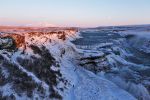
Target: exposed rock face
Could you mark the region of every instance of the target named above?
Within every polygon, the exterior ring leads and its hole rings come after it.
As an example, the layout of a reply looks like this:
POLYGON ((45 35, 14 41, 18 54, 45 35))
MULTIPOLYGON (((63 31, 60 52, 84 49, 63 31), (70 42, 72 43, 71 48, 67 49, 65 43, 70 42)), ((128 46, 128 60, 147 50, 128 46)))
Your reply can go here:
POLYGON ((135 37, 135 35, 133 34, 127 34, 129 35, 125 35, 125 38, 129 39, 135 37))
POLYGON ((16 45, 15 44, 13 39, 9 37, 4 37, 6 38, 0 38, 0 49, 5 49, 12 48, 16 45))
POLYGON ((60 62, 59 62, 55 59, 54 55, 59 57, 60 56, 64 55, 65 50, 63 42, 67 39, 67 36, 71 36, 75 34, 76 31, 64 30, 58 30, 60 31, 34 32, 12 33, 4 33, 0 35, 0 53, 1 51, 0 58, 0 100, 19 100, 23 98, 30 100, 36 100, 34 99, 41 100, 50 100, 54 99, 55 100, 59 100, 63 99, 62 95, 63 91, 65 91, 66 88, 69 83, 65 78, 61 72, 60 67, 60 62), (5 91, 9 91, 9 94, 4 94, 8 92, 5 91), (15 50, 15 52, 11 52, 11 50, 15 50), (7 50, 4 49, 9 49, 7 50), (55 51, 58 50, 57 52, 55 51))
POLYGON ((65 32, 63 32, 59 31, 58 34, 58 38, 64 40, 66 39, 65 32))
POLYGON ((20 34, 15 34, 11 33, 13 34, 9 33, 11 34, 4 34, 0 35, 1 40, 1 44, 0 44, 3 48, 8 49, 11 47, 15 47, 18 48, 24 46, 25 46, 25 36, 19 35, 20 34), (5 46, 3 45, 7 44, 7 46, 5 46))
POLYGON ((80 58, 80 65, 88 70, 93 72, 96 73, 101 71, 105 71, 106 72, 110 70, 110 68, 106 59, 105 55, 103 54, 98 56, 92 55, 88 56, 84 57, 84 56, 80 58))
MULTIPOLYGON (((59 39, 64 40, 62 41, 66 40, 66 36, 69 32, 71 34, 77 32, 77 30, 75 29, 68 29, 66 30, 52 31, 48 32, 50 31, 46 32, 30 32, 18 34, 14 33, 5 33, 0 35, 0 48, 3 49, 9 49, 23 47, 25 49, 27 44, 26 43, 25 36, 27 36, 31 38, 32 37, 38 37, 46 35, 48 36, 54 35, 56 34, 58 38, 59 39)), ((44 37, 47 38, 46 36, 44 37)), ((34 40, 33 38, 32 40, 34 40)))

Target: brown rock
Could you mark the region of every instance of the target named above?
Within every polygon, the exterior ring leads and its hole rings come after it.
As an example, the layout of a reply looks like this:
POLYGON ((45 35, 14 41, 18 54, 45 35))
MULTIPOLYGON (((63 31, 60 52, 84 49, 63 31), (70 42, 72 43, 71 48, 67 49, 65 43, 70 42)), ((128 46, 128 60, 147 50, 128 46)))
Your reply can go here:
POLYGON ((15 45, 16 49, 17 48, 24 46, 25 46, 25 36, 24 36, 17 34, 11 33, 13 34, 9 33, 11 34, 5 33, 7 34, 2 34, 0 35, 1 41, 3 41, 6 43, 2 43, 3 45, 6 44, 8 45, 9 44, 8 48, 9 47, 13 45, 15 45), (5 40, 6 41, 4 41, 4 40, 5 40))

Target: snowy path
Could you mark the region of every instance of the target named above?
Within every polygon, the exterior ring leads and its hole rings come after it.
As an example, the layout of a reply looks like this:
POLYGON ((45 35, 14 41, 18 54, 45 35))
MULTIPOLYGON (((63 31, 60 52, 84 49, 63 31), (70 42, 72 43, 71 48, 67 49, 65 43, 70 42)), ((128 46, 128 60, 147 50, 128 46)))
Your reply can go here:
POLYGON ((76 71, 79 78, 78 81, 79 82, 75 85, 74 90, 74 94, 76 98, 76 100, 126 100, 128 97, 128 100, 136 100, 135 98, 125 91, 121 89, 114 84, 109 81, 99 77, 90 72, 87 71, 81 68, 80 68, 76 71))

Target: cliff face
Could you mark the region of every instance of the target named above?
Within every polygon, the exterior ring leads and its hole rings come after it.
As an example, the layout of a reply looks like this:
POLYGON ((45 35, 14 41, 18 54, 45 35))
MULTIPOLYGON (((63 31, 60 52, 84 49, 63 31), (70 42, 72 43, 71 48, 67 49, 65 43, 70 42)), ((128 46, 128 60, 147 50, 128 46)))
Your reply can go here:
POLYGON ((4 33, 0 35, 0 88, 0 99, 16 100, 22 99, 26 100, 27 99, 46 99, 44 100, 53 99, 62 99, 62 96, 64 91, 69 83, 68 81, 62 74, 60 67, 61 66, 59 61, 61 56, 62 57, 65 53, 65 49, 69 48, 71 48, 66 45, 66 47, 64 43, 68 41, 71 37, 75 39, 76 30, 71 30, 65 29, 67 30, 61 30, 42 32, 38 32, 8 33, 4 33))
POLYGON ((2 49, 3 47, 6 49, 11 47, 14 46, 17 48, 22 47, 20 46, 25 46, 25 36, 24 36, 17 34, 13 33, 12 35, 11 33, 9 34, 5 33, 7 34, 4 34, 0 35, 1 43, 2 45, 1 44, 2 49), (4 47, 5 43, 6 44, 9 44, 9 46, 4 47), (1 41, 6 41, 4 42, 1 41), (10 41, 7 41, 8 40, 10 41))
POLYGON ((75 35, 73 34, 78 30, 74 29, 65 29, 67 30, 52 31, 48 32, 50 31, 46 32, 30 32, 24 33, 18 34, 20 33, 16 34, 18 33, 8 33, 0 34, 0 40, 1 38, 0 45, 2 49, 3 47, 7 49, 10 47, 15 46, 17 48, 22 47, 26 48, 26 47, 28 40, 26 40, 30 38, 32 42, 34 39, 34 37, 43 37, 41 36, 45 37, 46 42, 45 40, 46 43, 48 39, 49 41, 49 37, 56 35, 56 38, 60 39, 64 41, 66 40, 67 36, 75 35), (5 44, 9 44, 9 46, 5 46, 5 44))

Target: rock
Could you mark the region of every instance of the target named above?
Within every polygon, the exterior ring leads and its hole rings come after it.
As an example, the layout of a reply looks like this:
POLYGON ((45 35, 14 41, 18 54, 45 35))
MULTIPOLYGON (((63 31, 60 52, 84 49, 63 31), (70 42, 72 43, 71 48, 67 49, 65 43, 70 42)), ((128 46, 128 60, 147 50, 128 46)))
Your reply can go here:
POLYGON ((12 49, 22 47, 22 46, 25 47, 25 36, 19 35, 20 34, 15 34, 11 33, 13 34, 6 34, 8 33, 0 35, 0 48, 3 49, 12 49))
POLYGON ((3 37, 5 38, 0 38, 0 49, 7 49, 11 48, 11 49, 15 47, 15 44, 13 39, 9 37, 3 37))
POLYGON ((58 32, 58 38, 64 40, 66 40, 66 37, 65 32, 60 32, 62 31, 58 32))
POLYGON ((126 39, 130 39, 136 36, 133 34, 129 34, 125 36, 126 39))
POLYGON ((96 73, 101 71, 105 71, 105 72, 110 70, 110 68, 107 61, 106 62, 106 58, 105 55, 96 56, 92 55, 94 56, 84 57, 83 56, 80 60, 80 61, 79 65, 85 68, 90 71, 94 72, 96 75, 96 73))

